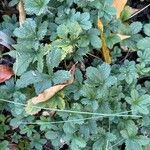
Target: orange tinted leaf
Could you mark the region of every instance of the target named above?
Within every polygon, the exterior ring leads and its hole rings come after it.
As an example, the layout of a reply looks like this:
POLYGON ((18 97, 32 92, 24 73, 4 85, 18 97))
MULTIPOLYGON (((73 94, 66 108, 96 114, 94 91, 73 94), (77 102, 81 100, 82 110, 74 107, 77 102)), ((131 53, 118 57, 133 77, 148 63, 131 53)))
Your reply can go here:
POLYGON ((113 5, 113 7, 115 7, 117 11, 117 18, 119 18, 121 14, 121 13, 123 10, 127 2, 127 0, 114 0, 113 5))
POLYGON ((62 84, 55 85, 51 87, 48 89, 44 90, 44 92, 40 94, 36 97, 33 97, 31 100, 33 104, 36 104, 47 101, 48 100, 54 96, 54 95, 65 87, 73 83, 74 80, 75 66, 74 64, 70 70, 71 76, 70 80, 69 80, 66 82, 62 84))
POLYGON ((14 75, 13 71, 9 66, 5 65, 0 65, 0 83, 4 82, 9 79, 10 79, 12 75, 14 75))
POLYGON ((101 33, 102 47, 102 52, 104 59, 106 63, 111 64, 112 61, 111 60, 110 52, 108 48, 107 48, 104 32, 102 35, 101 33))

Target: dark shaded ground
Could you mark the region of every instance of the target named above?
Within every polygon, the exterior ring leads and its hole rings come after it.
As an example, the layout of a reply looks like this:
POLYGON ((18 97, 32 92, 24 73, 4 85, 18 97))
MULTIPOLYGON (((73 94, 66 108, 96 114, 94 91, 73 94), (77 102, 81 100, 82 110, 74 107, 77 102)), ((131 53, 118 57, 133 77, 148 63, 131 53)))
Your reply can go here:
MULTIPOLYGON (((146 23, 150 22, 150 7, 149 7, 137 15, 132 18, 131 21, 141 21, 143 24, 146 23)), ((150 0, 128 0, 129 7, 130 6, 133 8, 137 9, 141 9, 148 5, 149 3, 150 5, 150 0)))

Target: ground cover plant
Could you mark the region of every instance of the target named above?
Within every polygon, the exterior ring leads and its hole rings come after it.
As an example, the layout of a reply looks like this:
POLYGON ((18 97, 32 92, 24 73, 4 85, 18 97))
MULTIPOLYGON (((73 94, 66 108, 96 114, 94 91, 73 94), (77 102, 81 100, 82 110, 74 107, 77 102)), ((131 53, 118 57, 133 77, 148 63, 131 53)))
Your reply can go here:
POLYGON ((57 150, 61 149, 78 150, 149 150, 150 148, 150 31, 149 14, 147 13, 147 20, 136 20, 132 19, 144 10, 148 11, 149 4, 147 4, 143 10, 130 7, 131 2, 126 0, 9 0, 2 0, 0 6, 1 21, 0 24, 0 124, 0 150, 57 150))

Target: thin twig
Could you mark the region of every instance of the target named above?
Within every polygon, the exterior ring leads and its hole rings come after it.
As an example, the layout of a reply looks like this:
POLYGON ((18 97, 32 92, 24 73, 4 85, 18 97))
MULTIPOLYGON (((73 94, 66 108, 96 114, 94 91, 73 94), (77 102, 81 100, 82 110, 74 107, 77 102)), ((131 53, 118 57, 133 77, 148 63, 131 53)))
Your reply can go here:
POLYGON ((150 4, 149 4, 143 8, 135 13, 128 18, 131 19, 132 18, 138 14, 143 11, 150 6, 150 4))
MULTIPOLYGON (((59 112, 68 113, 80 114, 87 115, 93 115, 107 117, 134 117, 139 118, 143 116, 139 115, 130 115, 126 114, 128 115, 123 115, 124 113, 133 112, 131 111, 121 112, 117 113, 107 114, 92 112, 87 112, 77 111, 62 109, 48 108, 41 107, 34 105, 31 107, 35 108, 39 108, 45 110, 55 111, 59 112)), ((16 105, 25 106, 26 108, 27 104, 20 103, 8 100, 2 99, 0 99, 0 101, 6 102, 9 103, 16 105)))
POLYGON ((90 53, 86 53, 89 55, 95 58, 100 59, 100 58, 90 53))

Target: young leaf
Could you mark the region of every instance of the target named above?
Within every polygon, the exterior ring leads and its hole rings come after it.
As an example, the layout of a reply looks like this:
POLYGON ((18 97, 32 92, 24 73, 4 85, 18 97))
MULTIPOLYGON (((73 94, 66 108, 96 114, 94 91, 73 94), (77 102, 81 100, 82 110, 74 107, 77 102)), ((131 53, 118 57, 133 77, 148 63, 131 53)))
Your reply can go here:
POLYGON ((4 82, 12 77, 14 74, 13 70, 8 66, 6 65, 0 65, 0 83, 4 82))

